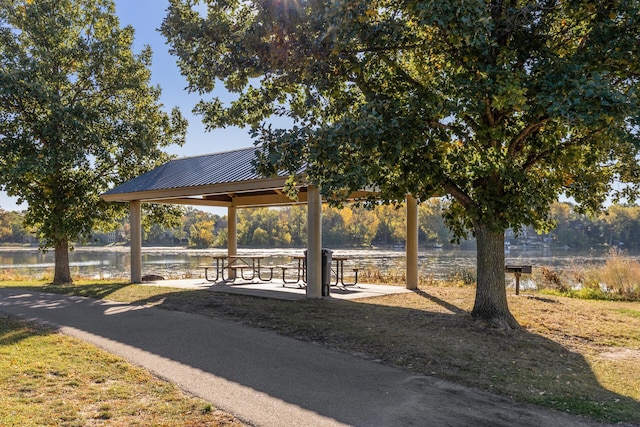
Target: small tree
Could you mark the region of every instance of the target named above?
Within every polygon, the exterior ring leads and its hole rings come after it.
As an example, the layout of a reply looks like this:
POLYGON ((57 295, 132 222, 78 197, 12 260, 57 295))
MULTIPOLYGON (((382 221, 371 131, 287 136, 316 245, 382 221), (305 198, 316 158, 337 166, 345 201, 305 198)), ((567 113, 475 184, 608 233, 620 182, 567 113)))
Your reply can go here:
POLYGON ((188 246, 194 248, 207 248, 215 245, 216 236, 214 234, 215 222, 211 220, 209 221, 199 221, 191 226, 188 241, 188 246))
POLYGON ((301 246, 305 244, 307 240, 307 218, 306 214, 307 212, 305 208, 300 206, 290 206, 292 207, 287 207, 282 210, 282 214, 285 219, 280 221, 280 223, 287 223, 291 239, 291 244, 294 246, 301 246))
POLYGON ((0 188, 29 205, 25 219, 26 224, 36 227, 43 246, 55 248, 55 283, 71 282, 68 255, 71 244, 80 238, 89 236, 91 230, 121 214, 126 207, 101 201, 99 195, 115 184, 125 181, 168 159, 159 147, 183 143, 186 125, 176 109, 171 116, 163 112, 159 103, 160 89, 150 85, 151 50, 147 48, 137 55, 132 52, 133 28, 120 29, 112 0, 0 0, 0 188))
MULTIPOLYGON (((162 28, 193 91, 210 92, 219 79, 240 98, 228 106, 218 99, 200 103, 198 109, 209 126, 253 124, 255 139, 265 147, 258 164, 266 175, 282 168, 293 172, 306 163, 308 177, 328 198, 339 198, 353 190, 374 187, 386 201, 401 201, 408 193, 424 201, 434 194, 447 195, 451 202, 444 218, 459 238, 473 232, 477 242, 477 288, 473 317, 498 327, 517 327, 507 305, 504 268, 504 231, 530 225, 543 229, 550 227, 549 206, 562 193, 572 196, 583 210, 598 211, 611 191, 613 181, 637 183, 640 176, 638 161, 638 79, 640 75, 640 6, 638 0, 533 0, 426 0, 422 1, 358 0, 328 2, 323 0, 289 1, 205 0, 207 17, 192 9, 192 0, 172 0, 162 28), (290 129, 276 129, 260 124, 273 114, 293 118, 290 129)), ((621 196, 635 196, 636 187, 621 187, 621 196)))
POLYGON ((376 239, 380 240, 383 245, 392 245, 397 243, 406 241, 406 212, 391 204, 384 204, 376 207, 375 214, 379 222, 379 224, 376 239))

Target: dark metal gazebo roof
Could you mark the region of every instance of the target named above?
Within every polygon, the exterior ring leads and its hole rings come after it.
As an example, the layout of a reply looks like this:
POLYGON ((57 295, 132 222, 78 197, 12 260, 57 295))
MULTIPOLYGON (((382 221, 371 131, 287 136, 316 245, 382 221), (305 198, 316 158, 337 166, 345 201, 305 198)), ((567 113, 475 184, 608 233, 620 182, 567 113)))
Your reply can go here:
MULTIPOLYGON (((285 172, 271 178, 265 178, 256 172, 254 165, 256 147, 251 147, 230 151, 175 159, 118 186, 102 194, 103 199, 110 201, 128 202, 134 200, 149 202, 220 206, 240 206, 244 207, 301 203, 306 202, 306 187, 300 187, 299 200, 295 201, 288 198, 281 191, 288 176, 285 172)), ((298 173, 304 173, 303 168, 298 173)))

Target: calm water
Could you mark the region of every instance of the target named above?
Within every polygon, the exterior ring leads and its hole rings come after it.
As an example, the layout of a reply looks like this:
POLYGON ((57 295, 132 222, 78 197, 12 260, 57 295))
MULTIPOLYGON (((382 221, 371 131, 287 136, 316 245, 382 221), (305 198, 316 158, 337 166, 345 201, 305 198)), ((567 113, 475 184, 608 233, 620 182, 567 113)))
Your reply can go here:
MULTIPOLYGON (((177 248, 143 248, 143 274, 157 274, 167 278, 201 277, 203 271, 196 269, 199 264, 211 264, 210 256, 225 254, 227 250, 192 250, 177 248)), ((72 276, 77 277, 102 278, 130 278, 130 256, 128 247, 108 248, 87 248, 81 247, 70 253, 72 276)), ((604 261, 607 252, 580 252, 545 248, 547 249, 511 250, 506 253, 508 264, 531 264, 535 266, 547 265, 557 267, 599 263, 604 261)), ((432 276, 436 278, 446 278, 455 273, 475 270, 476 255, 474 251, 433 249, 419 251, 419 272, 421 276, 432 276)), ((54 262, 53 251, 43 254, 34 249, 21 249, 1 248, 0 253, 0 269, 7 273, 37 277, 52 276, 54 262)), ((344 266, 357 266, 363 271, 367 269, 379 270, 384 273, 401 274, 405 271, 405 255, 403 250, 336 250, 333 255, 342 255, 350 258, 344 266)), ((304 249, 240 250, 240 254, 264 255, 272 258, 264 261, 262 265, 272 265, 290 262, 290 256, 302 254, 304 249)))

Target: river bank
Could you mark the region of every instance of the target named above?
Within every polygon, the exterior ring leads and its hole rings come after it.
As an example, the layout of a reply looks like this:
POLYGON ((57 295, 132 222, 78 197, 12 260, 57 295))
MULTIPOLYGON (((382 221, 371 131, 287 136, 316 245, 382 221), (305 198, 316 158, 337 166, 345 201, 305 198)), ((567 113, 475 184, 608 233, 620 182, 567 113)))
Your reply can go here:
MULTIPOLYGON (((578 251, 560 248, 538 248, 512 249, 506 252, 506 264, 532 265, 534 274, 522 276, 521 289, 536 286, 536 282, 552 279, 548 274, 545 278, 541 272, 548 271, 575 277, 578 272, 585 271, 604 265, 612 258, 612 252, 605 250, 578 251)), ((191 249, 184 247, 142 247, 143 274, 152 274, 173 279, 200 277, 202 270, 196 267, 201 264, 210 264, 212 256, 226 254, 226 249, 191 249)), ((114 246, 79 246, 70 253, 71 274, 76 278, 101 279, 126 279, 130 277, 130 247, 122 245, 114 246)), ((422 282, 437 280, 456 280, 471 284, 475 281, 476 250, 430 248, 419 250, 419 275, 422 282)), ((406 261, 405 252, 400 249, 336 249, 333 255, 348 257, 347 266, 360 268, 361 277, 373 283, 394 281, 403 283, 406 261)), ((35 247, 17 247, 1 246, 0 251, 0 278, 25 278, 46 279, 52 276, 54 261, 53 251, 42 253, 35 247)), ((265 256, 272 265, 287 263, 293 256, 304 254, 303 248, 246 249, 241 247, 239 254, 265 256)), ((639 254, 625 254, 628 259, 635 261, 640 259, 639 254)), ((573 287, 577 282, 570 276, 565 287, 573 287)), ((513 284, 513 275, 507 275, 508 284, 513 284)))

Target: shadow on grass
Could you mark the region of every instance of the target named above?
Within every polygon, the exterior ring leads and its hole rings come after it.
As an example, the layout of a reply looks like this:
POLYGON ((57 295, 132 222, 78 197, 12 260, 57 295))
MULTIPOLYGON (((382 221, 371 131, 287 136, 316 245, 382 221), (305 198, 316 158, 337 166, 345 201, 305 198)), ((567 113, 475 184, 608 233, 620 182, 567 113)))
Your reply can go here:
POLYGON ((52 329, 39 326, 26 322, 17 320, 6 316, 0 315, 0 347, 13 345, 21 341, 37 335, 43 335, 52 333, 52 329))
POLYGON ((449 311, 445 313, 423 309, 414 309, 348 301, 330 301, 304 300, 293 302, 206 291, 171 292, 136 302, 140 304, 156 303, 162 308, 224 318, 253 327, 270 330, 308 342, 320 343, 331 348, 358 354, 367 358, 426 375, 432 375, 508 396, 523 401, 608 422, 640 422, 640 402, 613 392, 601 386, 587 362, 581 354, 569 351, 558 343, 524 329, 517 331, 500 331, 479 327, 471 319, 469 312, 426 292, 417 290, 416 295, 449 311))
POLYGON ((437 297, 429 294, 421 290, 413 290, 414 293, 431 301, 456 314, 461 315, 467 315, 470 314, 466 311, 437 297))
MULTIPOLYGON (((569 351, 559 343, 525 330, 503 331, 481 328, 471 321, 467 311, 424 291, 417 291, 414 298, 419 298, 415 308, 377 304, 375 298, 365 302, 326 300, 287 301, 209 291, 160 291, 155 295, 133 300, 134 305, 156 307, 225 319, 336 349, 418 373, 450 380, 562 411, 591 417, 602 421, 640 423, 640 402, 613 392, 601 386, 589 364, 581 354, 569 351)), ((257 379, 226 371, 218 371, 178 347, 146 340, 144 345, 119 331, 119 336, 109 337, 160 355, 226 378, 288 401, 296 398, 257 379)), ((59 290, 69 294, 117 299, 117 294, 126 284, 71 286, 59 290)), ((322 414, 325 409, 296 400, 292 401, 322 414)), ((44 287, 50 293, 58 290, 44 287)))
POLYGON ((131 284, 126 282, 119 283, 107 283, 85 284, 78 285, 70 284, 57 285, 55 284, 48 284, 37 288, 37 289, 47 292, 95 298, 99 299, 103 299, 107 298, 115 292, 126 287, 131 286, 131 284))

